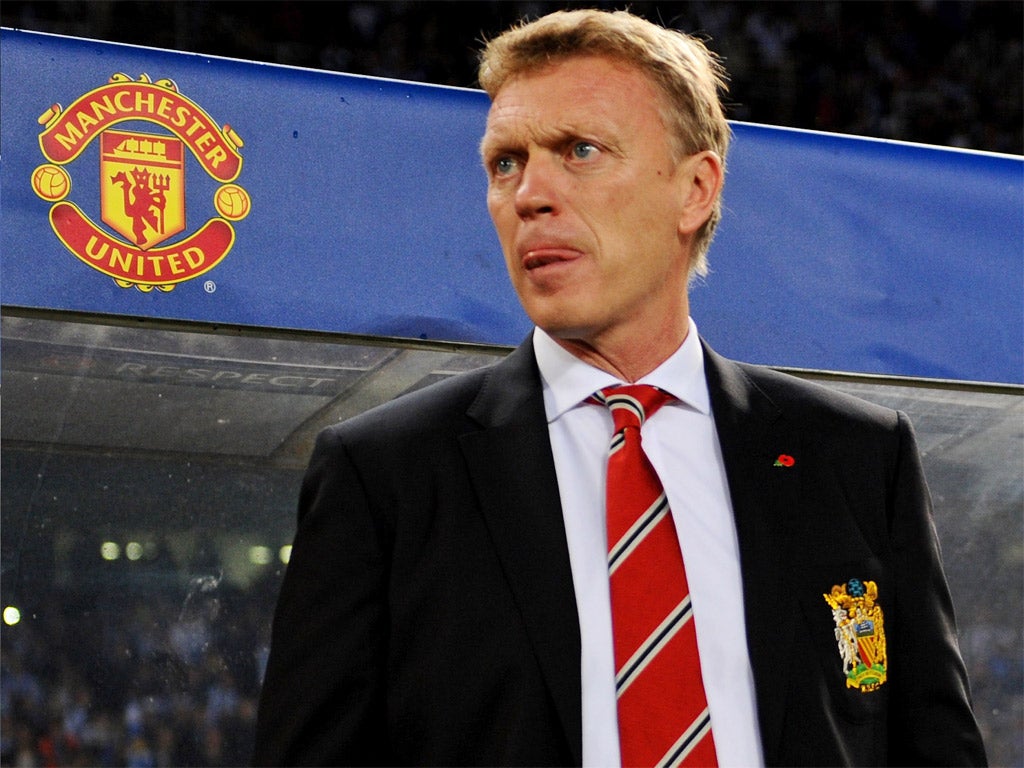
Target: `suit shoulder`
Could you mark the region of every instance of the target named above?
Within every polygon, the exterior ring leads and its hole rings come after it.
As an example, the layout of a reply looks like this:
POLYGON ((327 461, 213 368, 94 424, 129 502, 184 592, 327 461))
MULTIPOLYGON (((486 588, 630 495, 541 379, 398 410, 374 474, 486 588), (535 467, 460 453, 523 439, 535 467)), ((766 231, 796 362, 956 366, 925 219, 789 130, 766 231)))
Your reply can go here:
POLYGON ((389 441, 429 436, 443 437, 475 430, 487 425, 497 425, 515 420, 520 408, 534 416, 543 409, 539 374, 531 345, 528 340, 509 353, 490 364, 445 378, 420 388, 414 389, 325 430, 345 437, 387 432, 389 441))
POLYGON ((493 365, 482 368, 456 374, 401 394, 389 401, 380 404, 325 429, 352 435, 368 430, 385 430, 394 437, 401 431, 414 428, 425 429, 442 426, 462 417, 477 395, 493 365))
POLYGON ((755 387, 763 393, 785 414, 802 418, 809 418, 828 423, 870 426, 887 431, 895 429, 900 419, 898 411, 841 391, 823 384, 764 366, 742 363, 736 363, 739 370, 755 387))

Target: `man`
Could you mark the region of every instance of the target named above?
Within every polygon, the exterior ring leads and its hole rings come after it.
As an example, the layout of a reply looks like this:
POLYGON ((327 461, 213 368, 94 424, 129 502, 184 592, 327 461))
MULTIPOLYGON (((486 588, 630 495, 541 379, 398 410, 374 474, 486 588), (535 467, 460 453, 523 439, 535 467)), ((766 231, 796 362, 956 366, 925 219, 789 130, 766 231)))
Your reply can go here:
MULTIPOLYGON (((617 385, 650 384, 672 396, 643 426, 643 448, 664 490, 676 560, 681 549, 686 575, 664 583, 688 582, 686 631, 695 634, 701 661, 674 665, 657 686, 696 676, 702 724, 657 750, 667 764, 775 765, 983 764, 984 752, 973 716, 919 459, 906 417, 770 371, 725 360, 703 344, 689 315, 687 282, 702 266, 717 221, 729 133, 718 98, 724 73, 700 41, 621 12, 578 11, 552 14, 489 42, 479 76, 492 101, 481 149, 489 180, 488 203, 517 295, 538 329, 504 361, 391 402, 321 434, 302 488, 297 535, 279 603, 257 730, 256 762, 266 764, 617 765, 634 761, 633 744, 659 729, 653 709, 623 714, 619 608, 604 519, 614 506, 608 440, 619 427, 611 402, 617 385)), ((649 589, 633 608, 660 598, 649 589)))

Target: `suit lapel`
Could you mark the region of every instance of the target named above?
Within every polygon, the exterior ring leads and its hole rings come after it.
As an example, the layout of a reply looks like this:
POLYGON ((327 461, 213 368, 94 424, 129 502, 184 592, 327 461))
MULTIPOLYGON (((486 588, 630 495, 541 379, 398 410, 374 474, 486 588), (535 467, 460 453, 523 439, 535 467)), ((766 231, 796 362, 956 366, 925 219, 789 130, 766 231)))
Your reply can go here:
POLYGON ((772 764, 778 752, 789 676, 794 670, 788 654, 798 608, 789 589, 779 588, 788 571, 782 533, 789 515, 799 502, 799 461, 791 466, 775 465, 779 457, 801 456, 797 433, 785 422, 777 406, 753 383, 740 366, 717 355, 705 344, 705 368, 715 422, 724 460, 736 523, 740 554, 748 648, 754 677, 765 762, 772 764))
POLYGON ((540 381, 530 340, 492 369, 468 413, 482 428, 461 436, 461 443, 487 527, 520 611, 578 765, 582 759, 580 632, 557 481, 551 452, 540 381))

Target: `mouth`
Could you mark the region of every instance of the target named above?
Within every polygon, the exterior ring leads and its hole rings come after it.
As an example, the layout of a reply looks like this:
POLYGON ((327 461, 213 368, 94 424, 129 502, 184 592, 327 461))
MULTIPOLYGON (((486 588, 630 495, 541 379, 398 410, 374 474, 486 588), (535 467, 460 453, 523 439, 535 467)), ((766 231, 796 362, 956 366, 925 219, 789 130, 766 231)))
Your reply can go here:
POLYGON ((533 271, 545 267, 574 261, 582 255, 580 251, 570 248, 558 246, 543 246, 526 249, 522 254, 521 261, 523 268, 527 271, 533 271))

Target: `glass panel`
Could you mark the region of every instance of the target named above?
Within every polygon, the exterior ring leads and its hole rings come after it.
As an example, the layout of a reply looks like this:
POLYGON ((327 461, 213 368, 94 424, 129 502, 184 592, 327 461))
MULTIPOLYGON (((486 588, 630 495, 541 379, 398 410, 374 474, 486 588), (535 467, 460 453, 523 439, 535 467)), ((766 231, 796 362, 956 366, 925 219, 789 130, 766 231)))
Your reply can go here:
MULTIPOLYGON (((2 557, 2 664, 0 748, 3 765, 32 754, 37 763, 107 765, 243 765, 248 761, 255 707, 273 607, 294 526, 295 503, 305 464, 318 429, 432 381, 493 362, 500 351, 460 348, 430 350, 324 340, 218 334, 9 316, 2 318, 2 557)), ((1022 693, 1021 579, 1024 495, 1024 399, 1019 391, 983 391, 823 379, 826 384, 908 412, 915 423, 936 504, 936 514, 976 699, 993 764, 1020 764, 1022 693)))

